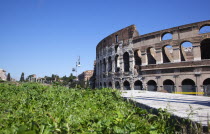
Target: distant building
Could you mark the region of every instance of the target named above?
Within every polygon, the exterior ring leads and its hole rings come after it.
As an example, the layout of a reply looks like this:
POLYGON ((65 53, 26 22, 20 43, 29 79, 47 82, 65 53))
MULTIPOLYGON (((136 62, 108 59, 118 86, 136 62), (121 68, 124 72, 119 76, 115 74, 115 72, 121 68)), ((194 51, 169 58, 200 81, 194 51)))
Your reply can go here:
POLYGON ((79 75, 78 76, 79 81, 89 81, 93 74, 93 70, 89 70, 85 71, 79 75))
POLYGON ((6 81, 7 78, 6 71, 2 69, 0 69, 0 79, 6 81))

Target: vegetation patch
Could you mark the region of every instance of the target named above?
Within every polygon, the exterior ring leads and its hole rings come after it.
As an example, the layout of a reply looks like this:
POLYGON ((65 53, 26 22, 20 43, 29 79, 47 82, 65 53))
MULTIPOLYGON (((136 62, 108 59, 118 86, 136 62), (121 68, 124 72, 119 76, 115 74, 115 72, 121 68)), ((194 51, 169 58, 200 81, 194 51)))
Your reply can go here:
POLYGON ((71 89, 60 86, 45 86, 40 84, 34 83, 13 84, 9 83, 0 83, 0 133, 6 134, 11 133, 15 133, 22 134, 27 133, 33 134, 37 133, 41 134, 56 133, 95 133, 99 134, 110 133, 130 133, 134 134, 141 133, 149 133, 153 134, 158 133, 175 133, 180 124, 177 123, 175 119, 172 119, 170 115, 166 111, 160 110, 158 115, 151 114, 144 110, 134 106, 134 105, 123 100, 120 96, 120 92, 112 89, 88 90, 89 89, 83 90, 71 89))

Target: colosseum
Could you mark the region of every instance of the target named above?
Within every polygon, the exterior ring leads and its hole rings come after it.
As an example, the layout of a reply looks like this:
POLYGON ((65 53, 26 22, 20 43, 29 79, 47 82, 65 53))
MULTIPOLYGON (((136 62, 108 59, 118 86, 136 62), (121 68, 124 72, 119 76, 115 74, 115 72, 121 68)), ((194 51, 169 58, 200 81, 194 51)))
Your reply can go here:
POLYGON ((143 35, 139 35, 135 25, 131 25, 112 34, 100 41, 96 48, 95 79, 96 77, 95 86, 97 88, 106 87, 124 90, 137 90, 160 91, 172 93, 173 92, 182 92, 191 94, 193 93, 198 94, 204 92, 204 95, 210 95, 210 31, 208 30, 210 27, 210 20, 204 21, 175 27, 143 35))

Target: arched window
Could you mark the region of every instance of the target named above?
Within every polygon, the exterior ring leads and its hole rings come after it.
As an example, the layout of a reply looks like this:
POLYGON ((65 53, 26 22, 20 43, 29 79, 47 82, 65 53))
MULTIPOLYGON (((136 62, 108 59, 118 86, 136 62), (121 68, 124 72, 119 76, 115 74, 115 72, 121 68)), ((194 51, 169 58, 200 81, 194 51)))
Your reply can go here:
POLYGON ((126 80, 123 84, 124 88, 124 90, 131 90, 130 85, 131 84, 127 81, 126 80))
POLYGON ((204 39, 201 43, 201 59, 210 59, 210 38, 206 39, 204 39))
POLYGON ((117 44, 115 47, 115 53, 119 52, 118 51, 119 46, 117 44))
MULTIPOLYGON (((196 89, 195 82, 193 80, 189 79, 186 79, 182 81, 182 91, 184 92, 193 92, 193 95, 195 95, 196 89)), ((190 94, 191 93, 189 93, 189 94, 190 94)))
POLYGON ((104 88, 106 88, 107 87, 105 81, 104 84, 104 88))
POLYGON ((151 80, 147 82, 147 90, 150 91, 157 91, 157 85, 155 81, 153 80, 151 80))
POLYGON ((193 47, 191 42, 185 41, 187 42, 183 42, 180 47, 181 59, 181 61, 192 61, 193 59, 193 47))
POLYGON ((106 72, 106 60, 104 58, 103 63, 103 72, 106 72))
POLYGON ((168 79, 169 80, 165 80, 163 83, 163 89, 170 93, 176 92, 175 91, 174 86, 174 82, 173 81, 168 79))
POLYGON ((112 72, 112 62, 111 55, 108 59, 108 72, 112 72))
POLYGON ((210 25, 204 25, 204 27, 203 25, 199 31, 200 34, 209 33, 210 31, 210 25))
POLYGON ((136 65, 141 65, 142 64, 140 56, 140 52, 141 54, 140 50, 138 50, 134 52, 135 64, 136 65))
POLYGON ((142 90, 143 86, 142 87, 142 82, 140 80, 136 80, 138 81, 135 81, 134 86, 134 90, 142 90))
POLYGON ((112 82, 109 82, 109 88, 112 88, 112 82))
POLYGON ((167 45, 162 48, 163 59, 163 63, 172 62, 173 60, 173 47, 171 45, 167 45))
POLYGON ((154 58, 156 55, 155 49, 153 48, 148 48, 147 50, 147 54, 148 64, 156 64, 156 59, 154 58))
POLYGON ((210 78, 208 78, 204 80, 203 83, 204 95, 206 96, 210 96, 210 78))
POLYGON ((129 72, 130 65, 129 64, 129 53, 127 52, 126 51, 123 55, 124 68, 124 72, 129 72))
POLYGON ((115 58, 115 72, 119 72, 120 70, 119 65, 118 61, 119 63, 118 59, 119 55, 116 55, 115 58))
POLYGON ((162 42, 164 40, 168 40, 172 39, 172 34, 170 33, 166 33, 162 35, 162 40, 161 38, 162 42))
POLYGON ((120 84, 117 80, 115 83, 115 87, 116 89, 120 89, 120 84))

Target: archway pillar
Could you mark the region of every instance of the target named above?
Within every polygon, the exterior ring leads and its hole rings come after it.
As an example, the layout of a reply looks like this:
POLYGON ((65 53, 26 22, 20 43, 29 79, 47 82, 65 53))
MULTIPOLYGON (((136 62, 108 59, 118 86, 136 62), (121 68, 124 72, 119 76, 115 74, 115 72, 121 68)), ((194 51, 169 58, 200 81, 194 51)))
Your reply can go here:
POLYGON ((148 65, 148 61, 147 54, 146 52, 142 52, 141 54, 142 58, 142 65, 148 65))
POLYGON ((112 56, 112 62, 111 60, 112 64, 112 73, 116 72, 115 71, 115 56, 112 56))
POLYGON ((198 43, 193 43, 193 49, 194 61, 198 61, 201 60, 201 53, 200 44, 198 43))
POLYGON ((181 62, 181 55, 179 46, 173 46, 173 54, 174 62, 181 62))
POLYGON ((133 75, 134 73, 134 68, 135 62, 134 55, 132 53, 129 57, 129 70, 133 75))
POLYGON ((162 64, 163 62, 163 57, 162 50, 160 49, 156 49, 156 64, 162 64))

